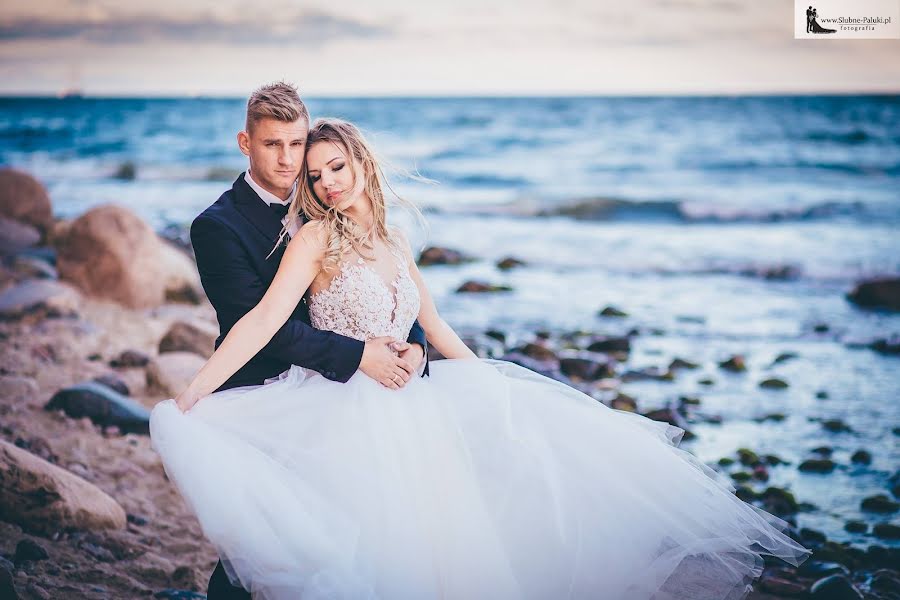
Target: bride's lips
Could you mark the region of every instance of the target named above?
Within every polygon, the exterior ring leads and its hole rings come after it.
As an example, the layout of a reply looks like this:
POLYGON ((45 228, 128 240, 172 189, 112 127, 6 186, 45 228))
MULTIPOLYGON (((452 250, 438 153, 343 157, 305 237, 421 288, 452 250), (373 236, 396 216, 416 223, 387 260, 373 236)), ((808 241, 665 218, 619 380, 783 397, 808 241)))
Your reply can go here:
POLYGON ((338 197, 344 192, 340 190, 336 191, 330 192, 326 195, 328 200, 333 200, 338 197))

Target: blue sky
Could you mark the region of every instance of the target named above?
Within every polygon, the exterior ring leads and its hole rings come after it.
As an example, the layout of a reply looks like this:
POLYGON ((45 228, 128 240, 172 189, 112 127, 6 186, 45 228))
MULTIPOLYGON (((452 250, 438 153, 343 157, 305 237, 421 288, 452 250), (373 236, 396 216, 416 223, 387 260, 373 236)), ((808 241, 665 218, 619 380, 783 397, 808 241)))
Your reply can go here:
POLYGON ((173 94, 243 95, 263 81, 289 79, 310 95, 624 94, 868 92, 900 91, 900 40, 793 40, 793 3, 788 0, 634 0, 622 3, 533 0, 484 2, 471 0, 347 0, 339 2, 274 0, 255 4, 230 0, 131 0, 31 0, 0 5, 0 93, 55 93, 74 84, 90 94, 164 95, 173 94))

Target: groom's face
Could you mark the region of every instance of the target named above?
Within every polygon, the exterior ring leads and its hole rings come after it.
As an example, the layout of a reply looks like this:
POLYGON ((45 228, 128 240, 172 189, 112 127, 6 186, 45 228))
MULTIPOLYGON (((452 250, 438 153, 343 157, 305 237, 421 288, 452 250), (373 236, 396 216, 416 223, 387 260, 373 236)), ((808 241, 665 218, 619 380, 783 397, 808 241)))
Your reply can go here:
POLYGON ((252 177, 263 188, 281 198, 287 198, 299 174, 304 157, 305 143, 309 126, 306 120, 302 119, 292 122, 284 122, 269 118, 263 118, 253 124, 249 131, 243 131, 238 134, 238 141, 241 151, 249 157, 252 177))

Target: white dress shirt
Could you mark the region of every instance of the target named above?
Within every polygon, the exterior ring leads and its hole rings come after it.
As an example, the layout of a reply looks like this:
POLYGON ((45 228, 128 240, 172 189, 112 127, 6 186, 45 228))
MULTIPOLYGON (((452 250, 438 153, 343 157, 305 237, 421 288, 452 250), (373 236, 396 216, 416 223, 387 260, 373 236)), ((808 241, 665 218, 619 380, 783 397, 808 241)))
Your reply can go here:
MULTIPOLYGON (((278 197, 267 190, 261 187, 258 183, 254 181, 251 175, 250 168, 244 174, 245 181, 269 207, 273 204, 289 205, 292 200, 297 189, 297 183, 296 180, 288 196, 284 200, 278 197)), ((299 228, 300 223, 298 222, 288 230, 288 235, 292 237, 296 233, 299 228)), ((281 221, 283 225, 287 225, 287 215, 281 221)))

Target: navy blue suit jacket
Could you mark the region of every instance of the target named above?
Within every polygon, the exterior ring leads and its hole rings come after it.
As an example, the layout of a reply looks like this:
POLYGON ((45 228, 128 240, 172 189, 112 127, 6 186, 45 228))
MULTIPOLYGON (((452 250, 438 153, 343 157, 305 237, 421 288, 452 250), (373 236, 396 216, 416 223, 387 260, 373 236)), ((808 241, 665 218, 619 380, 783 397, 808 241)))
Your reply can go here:
MULTIPOLYGON (((215 343, 217 347, 237 321, 259 303, 274 278, 285 249, 284 242, 267 258, 277 241, 282 225, 279 218, 252 189, 241 174, 231 188, 193 221, 190 234, 203 287, 216 312, 221 333, 215 343)), ((298 305, 291 316, 263 349, 221 386, 219 390, 245 385, 258 385, 268 378, 275 377, 293 364, 314 370, 335 381, 345 382, 358 370, 365 343, 333 332, 318 330, 311 326, 305 297, 298 305)), ((427 350, 424 331, 416 321, 407 341, 421 344, 427 350)))

